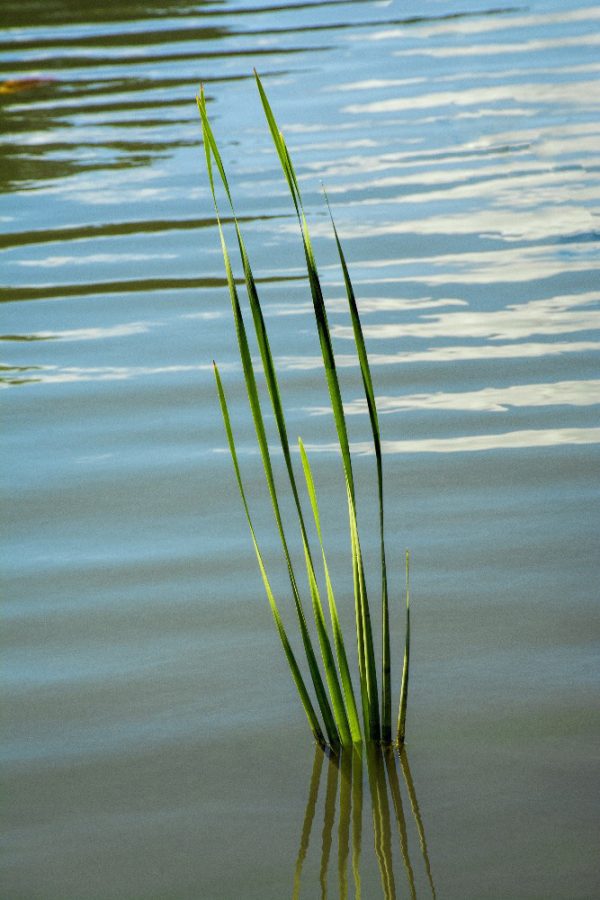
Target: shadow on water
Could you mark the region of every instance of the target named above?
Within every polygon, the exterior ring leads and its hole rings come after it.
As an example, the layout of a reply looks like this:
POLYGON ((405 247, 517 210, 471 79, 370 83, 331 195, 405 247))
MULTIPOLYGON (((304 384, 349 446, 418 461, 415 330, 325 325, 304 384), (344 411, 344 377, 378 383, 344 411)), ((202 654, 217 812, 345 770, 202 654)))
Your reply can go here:
MULTIPOLYGON (((51 4, 37 0, 6 0, 3 4, 3 12, 5 27, 27 27, 34 23, 39 26, 49 26, 70 25, 82 23, 106 23, 107 20, 123 22, 143 20, 149 18, 165 18, 181 12, 182 6, 181 0, 161 0, 160 4, 150 5, 147 0, 124 0, 118 4, 101 4, 88 0, 78 0, 77 4, 69 0, 59 0, 51 4)), ((204 2, 197 2, 194 7, 201 8, 210 4, 204 2)))
MULTIPOLYGON (((411 898, 417 898, 415 870, 410 856, 409 837, 402 797, 400 771, 419 842, 422 863, 431 896, 436 897, 423 823, 405 748, 399 753, 370 745, 367 749, 355 749, 336 755, 316 747, 298 853, 295 866, 292 899, 297 900, 301 897, 302 874, 317 813, 320 786, 323 779, 323 767, 326 771, 319 873, 320 898, 328 898, 330 864, 334 840, 337 806, 340 812, 337 821, 337 875, 338 891, 331 894, 343 900, 349 896, 350 876, 354 885, 353 895, 359 899, 362 894, 360 863, 363 841, 363 776, 366 762, 366 781, 370 794, 374 848, 385 900, 395 900, 397 892, 394 862, 395 831, 397 836, 404 875, 411 898)), ((311 886, 307 895, 316 896, 311 886)))

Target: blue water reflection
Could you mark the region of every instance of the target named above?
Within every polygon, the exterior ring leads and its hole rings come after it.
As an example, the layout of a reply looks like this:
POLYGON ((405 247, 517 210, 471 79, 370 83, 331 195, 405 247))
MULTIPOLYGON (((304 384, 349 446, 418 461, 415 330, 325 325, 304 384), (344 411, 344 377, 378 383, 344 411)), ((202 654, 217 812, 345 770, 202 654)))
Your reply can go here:
MULTIPOLYGON (((372 448, 337 257, 320 183, 326 184, 355 285, 380 405, 385 458, 390 583, 399 609, 404 547, 413 551, 415 647, 408 741, 438 893, 446 898, 595 896, 594 732, 598 511, 599 293, 598 286, 599 11, 593 2, 376 2, 214 3, 130 0, 118 5, 5 0, 0 41, 0 176, 1 330, 5 512, 3 522, 8 814, 7 896, 64 900, 107 897, 278 898, 291 895, 313 753, 273 633, 235 490, 212 380, 212 358, 219 360, 257 527, 287 617, 286 583, 254 441, 232 326, 193 96, 202 81, 263 299, 289 427, 312 451, 328 553, 343 620, 352 623, 347 540, 337 512, 345 500, 295 219, 254 90, 252 67, 260 70, 298 170, 325 291, 353 447, 365 535, 376 534, 372 448)), ((410 788, 384 796, 364 770, 364 806, 379 796, 377 847, 353 870, 353 815, 360 791, 342 764, 328 775, 341 817, 320 831, 322 855, 307 852, 297 883, 311 897, 337 872, 342 895, 361 881, 364 898, 392 894, 386 847, 410 860, 418 896, 431 894, 418 826, 409 824, 410 788), (386 828, 397 821, 400 846, 386 828)), ((403 863, 394 876, 397 893, 413 890, 403 863)), ((377 543, 365 538, 364 554, 376 560, 377 543)), ((403 639, 400 615, 393 619, 393 641, 403 639)))

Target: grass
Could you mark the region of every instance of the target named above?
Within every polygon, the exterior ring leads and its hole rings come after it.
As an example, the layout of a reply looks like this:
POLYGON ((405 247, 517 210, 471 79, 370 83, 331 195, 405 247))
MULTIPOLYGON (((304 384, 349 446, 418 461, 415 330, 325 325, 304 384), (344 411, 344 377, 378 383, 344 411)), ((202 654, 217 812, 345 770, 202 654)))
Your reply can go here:
MULTIPOLYGON (((255 280, 236 213, 225 169, 207 112, 206 98, 202 87, 197 99, 201 120, 207 172, 215 210, 244 379, 262 463, 287 570, 312 691, 309 690, 292 646, 271 586, 252 521, 236 449, 227 400, 218 368, 213 362, 218 395, 233 466, 262 580, 280 640, 312 733, 318 744, 336 749, 368 741, 392 746, 391 659, 388 588, 384 528, 384 489, 381 442, 376 401, 358 308, 345 256, 327 199, 332 227, 343 276, 356 349, 369 415, 377 469, 381 591, 381 697, 379 692, 372 623, 359 530, 354 473, 339 381, 324 299, 297 176, 285 140, 277 124, 259 76, 255 73, 261 103, 298 220, 316 325, 340 451, 347 496, 357 644, 360 714, 325 552, 315 485, 307 453, 300 439, 299 448, 305 484, 318 537, 329 619, 328 625, 294 469, 277 374, 255 280), (232 217, 252 322, 296 513, 303 550, 310 603, 320 652, 319 662, 308 625, 305 607, 292 561, 275 480, 263 412, 246 326, 216 195, 219 182, 232 217)), ((407 553, 406 562, 406 636, 395 743, 404 743, 408 689, 410 631, 407 553)))

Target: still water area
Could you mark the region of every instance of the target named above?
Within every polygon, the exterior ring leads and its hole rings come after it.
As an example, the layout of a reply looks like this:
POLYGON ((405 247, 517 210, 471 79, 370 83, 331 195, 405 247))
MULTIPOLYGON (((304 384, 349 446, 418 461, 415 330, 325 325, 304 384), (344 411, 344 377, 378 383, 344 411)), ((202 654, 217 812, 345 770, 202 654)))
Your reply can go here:
MULTIPOLYGON (((0 256, 3 527, 4 829, 0 895, 7 900, 270 900, 331 897, 544 900, 598 897, 598 611, 599 332, 600 10, 588 0, 299 2, 138 0, 104 4, 4 0, 0 13, 0 256), (270 139, 252 72, 259 71, 296 165, 325 294, 354 459, 361 535, 379 645, 377 481, 370 426, 323 184, 332 205, 356 292, 378 400, 383 449, 395 698, 398 693, 404 635, 404 553, 411 549, 412 655, 406 751, 327 754, 315 748, 273 626, 234 479, 214 385, 212 359, 221 367, 254 521, 284 619, 295 636, 293 608, 245 393, 194 99, 202 82, 259 287, 292 442, 301 434, 313 466, 328 557, 344 628, 351 635, 354 614, 345 489, 295 213, 270 139)), ((283 459, 274 454, 276 477, 284 490, 283 459)), ((301 545, 294 534, 291 552, 301 565, 301 545)), ((293 505, 286 493, 282 513, 292 521, 293 505)))

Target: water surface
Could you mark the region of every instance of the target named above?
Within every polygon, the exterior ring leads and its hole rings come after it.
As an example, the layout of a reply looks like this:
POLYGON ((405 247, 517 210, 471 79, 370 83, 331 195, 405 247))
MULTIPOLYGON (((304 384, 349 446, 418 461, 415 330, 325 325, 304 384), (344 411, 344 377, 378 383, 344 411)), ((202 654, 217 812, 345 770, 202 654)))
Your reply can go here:
POLYGON ((3 429, 6 843, 2 893, 11 898, 270 898, 354 895, 358 871, 363 897, 526 898, 596 897, 595 827, 597 652, 598 284, 598 8, 583 0, 505 4, 453 2, 205 3, 44 4, 33 0, 2 5, 0 173, 3 429), (245 400, 193 95, 203 81, 267 314, 291 435, 301 434, 311 452, 342 617, 352 625, 347 536, 338 512, 345 499, 295 219, 251 77, 259 69, 295 159, 318 255, 356 457, 360 510, 375 596, 377 555, 374 457, 335 248, 320 186, 326 183, 355 284, 372 362, 384 441, 394 646, 402 647, 403 553, 410 546, 413 560, 413 665, 407 745, 417 815, 399 759, 397 794, 386 762, 361 765, 362 806, 358 803, 356 767, 314 760, 314 750, 270 620, 233 478, 213 385, 211 360, 221 363, 259 534, 290 625, 292 612, 245 400), (360 864, 353 869, 354 812, 362 807, 360 864))

